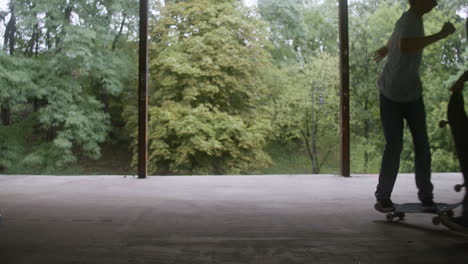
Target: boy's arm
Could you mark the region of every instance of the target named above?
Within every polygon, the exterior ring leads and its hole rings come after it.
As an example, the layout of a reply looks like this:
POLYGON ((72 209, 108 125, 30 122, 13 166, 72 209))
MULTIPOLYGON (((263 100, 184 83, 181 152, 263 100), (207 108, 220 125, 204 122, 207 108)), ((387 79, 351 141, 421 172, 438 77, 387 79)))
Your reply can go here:
POLYGON ((387 44, 374 52, 374 61, 379 62, 383 59, 388 55, 388 47, 389 41, 387 41, 387 44))
POLYGON ((455 32, 455 28, 451 22, 445 23, 440 32, 429 36, 414 38, 408 38, 400 40, 400 49, 402 53, 409 53, 421 50, 427 46, 447 37, 455 32))
POLYGON ((465 71, 459 79, 455 82, 451 88, 452 92, 460 92, 462 91, 464 87, 464 83, 468 81, 468 71, 465 71))

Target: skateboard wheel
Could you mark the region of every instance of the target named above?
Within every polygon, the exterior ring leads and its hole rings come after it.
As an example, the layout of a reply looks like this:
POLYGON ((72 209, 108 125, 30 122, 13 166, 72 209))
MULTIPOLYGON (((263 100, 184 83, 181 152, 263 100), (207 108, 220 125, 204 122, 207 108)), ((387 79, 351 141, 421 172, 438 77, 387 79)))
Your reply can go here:
POLYGON ((436 225, 436 226, 441 224, 441 221, 439 217, 434 217, 432 220, 433 224, 436 225))
POLYGON ((462 189, 463 185, 459 184, 457 184, 457 186, 456 184, 454 188, 456 192, 460 192, 462 189))
POLYGON ((386 215, 387 222, 393 222, 394 216, 392 213, 390 213, 386 215))

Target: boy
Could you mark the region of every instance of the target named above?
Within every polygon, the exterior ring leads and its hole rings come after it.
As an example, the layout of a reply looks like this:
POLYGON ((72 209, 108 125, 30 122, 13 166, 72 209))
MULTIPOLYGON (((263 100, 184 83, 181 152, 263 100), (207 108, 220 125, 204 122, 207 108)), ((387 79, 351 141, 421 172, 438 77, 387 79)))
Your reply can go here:
POLYGON ((393 33, 386 46, 376 51, 374 59, 378 62, 388 55, 388 59, 378 81, 380 92, 380 105, 381 119, 386 143, 381 165, 379 180, 375 194, 377 201, 375 209, 382 212, 390 212, 395 210, 391 196, 398 172, 403 141, 403 123, 405 118, 412 134, 415 150, 416 185, 419 191, 418 195, 424 211, 434 211, 438 209, 433 201, 433 186, 431 182, 431 156, 427 133, 425 108, 422 96, 422 86, 419 74, 419 68, 421 63, 423 48, 445 38, 456 31, 452 23, 445 23, 440 32, 425 37, 422 17, 438 5, 436 0, 409 0, 410 9, 406 11, 396 23, 393 33))

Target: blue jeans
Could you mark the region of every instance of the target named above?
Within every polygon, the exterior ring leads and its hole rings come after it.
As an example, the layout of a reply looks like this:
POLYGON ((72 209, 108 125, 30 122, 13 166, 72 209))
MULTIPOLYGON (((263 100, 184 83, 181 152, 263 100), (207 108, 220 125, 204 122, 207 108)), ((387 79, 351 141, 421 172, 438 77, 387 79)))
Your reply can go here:
POLYGON ((380 94, 380 111, 382 124, 386 143, 381 165, 379 177, 379 181, 375 195, 377 199, 381 199, 390 198, 392 193, 399 169, 400 163, 400 157, 403 147, 404 118, 406 120, 412 135, 415 151, 415 169, 416 185, 418 189, 418 196, 420 200, 433 200, 433 186, 431 182, 431 156, 427 131, 425 106, 422 98, 414 101, 401 103, 392 101, 380 94))

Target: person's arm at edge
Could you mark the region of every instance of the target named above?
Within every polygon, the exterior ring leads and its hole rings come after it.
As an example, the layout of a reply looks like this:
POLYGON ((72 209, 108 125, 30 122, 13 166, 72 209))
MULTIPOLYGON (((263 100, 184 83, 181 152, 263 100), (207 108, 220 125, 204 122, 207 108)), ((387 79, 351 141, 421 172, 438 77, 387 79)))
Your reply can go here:
POLYGON ((468 80, 468 71, 465 71, 459 78, 452 86, 451 88, 452 92, 461 92, 463 90, 465 82, 467 82, 468 80))
POLYGON ((423 37, 401 39, 400 42, 400 51, 403 53, 409 53, 413 52, 418 51, 434 43, 447 37, 451 34, 455 32, 455 29, 451 23, 446 23, 440 32, 439 32, 435 34, 423 37))
POLYGON ((380 48, 374 52, 374 60, 375 62, 379 62, 383 59, 388 55, 388 49, 389 41, 386 42, 388 43, 384 46, 380 48))

